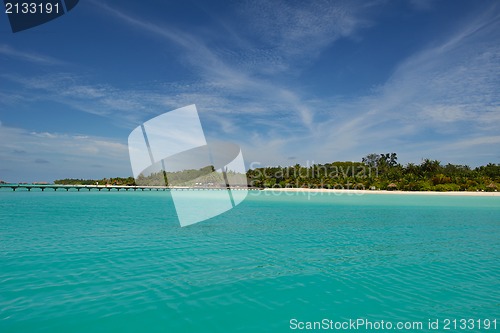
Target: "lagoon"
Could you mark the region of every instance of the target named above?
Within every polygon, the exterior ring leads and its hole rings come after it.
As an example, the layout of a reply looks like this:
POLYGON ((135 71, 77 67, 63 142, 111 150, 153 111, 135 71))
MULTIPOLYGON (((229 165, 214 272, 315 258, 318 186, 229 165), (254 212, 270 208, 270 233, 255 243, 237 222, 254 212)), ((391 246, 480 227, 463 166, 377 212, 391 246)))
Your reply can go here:
POLYGON ((429 196, 386 194, 347 195, 294 193, 251 193, 243 203, 226 213, 196 225, 180 229, 169 192, 25 192, 0 191, 0 332, 288 332, 292 330, 291 321, 314 322, 326 319, 341 322, 362 318, 374 322, 423 322, 422 331, 428 331, 429 320, 439 320, 438 331, 444 331, 444 320, 468 318, 493 321, 500 316, 500 197, 429 196))

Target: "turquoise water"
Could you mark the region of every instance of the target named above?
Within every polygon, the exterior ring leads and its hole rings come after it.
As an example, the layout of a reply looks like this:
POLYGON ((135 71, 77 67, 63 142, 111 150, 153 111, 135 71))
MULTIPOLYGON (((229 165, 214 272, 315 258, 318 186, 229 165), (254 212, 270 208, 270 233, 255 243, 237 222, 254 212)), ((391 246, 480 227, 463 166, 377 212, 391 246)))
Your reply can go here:
POLYGON ((373 321, 419 321, 424 323, 422 331, 428 331, 428 319, 439 319, 439 331, 444 331, 444 320, 467 318, 497 320, 500 327, 500 197, 407 196, 367 194, 363 196, 290 194, 250 195, 240 206, 218 217, 186 228, 179 227, 168 192, 14 192, 0 190, 0 332, 291 332, 290 320, 307 321, 365 319, 373 321))

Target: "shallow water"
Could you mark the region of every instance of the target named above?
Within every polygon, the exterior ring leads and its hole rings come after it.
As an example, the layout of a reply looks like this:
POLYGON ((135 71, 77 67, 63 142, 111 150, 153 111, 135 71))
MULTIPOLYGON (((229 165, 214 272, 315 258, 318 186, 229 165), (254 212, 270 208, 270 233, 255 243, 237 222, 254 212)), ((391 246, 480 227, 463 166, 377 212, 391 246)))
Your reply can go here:
POLYGON ((440 319, 439 331, 444 331, 443 320, 468 318, 493 320, 500 317, 500 198, 396 195, 347 195, 295 193, 251 193, 244 202, 229 212, 199 224, 180 229, 169 192, 14 192, 0 190, 0 332, 290 332, 290 320, 307 321, 365 319, 373 321, 419 321, 424 323, 422 331, 428 331, 428 319, 440 319))

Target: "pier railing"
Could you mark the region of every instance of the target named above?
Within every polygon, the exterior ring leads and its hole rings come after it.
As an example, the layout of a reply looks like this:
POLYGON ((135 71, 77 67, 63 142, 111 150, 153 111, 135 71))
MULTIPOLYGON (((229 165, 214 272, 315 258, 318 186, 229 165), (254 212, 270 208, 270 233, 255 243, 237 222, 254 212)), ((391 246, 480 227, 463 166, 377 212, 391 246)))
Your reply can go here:
POLYGON ((14 191, 19 190, 30 191, 33 189, 37 189, 43 191, 46 189, 50 189, 55 191, 59 190, 74 191, 88 190, 89 191, 93 190, 102 191, 118 191, 122 190, 127 191, 172 191, 207 190, 259 190, 259 188, 242 186, 238 187, 234 187, 226 188, 228 187, 206 186, 208 187, 196 186, 191 187, 185 186, 138 186, 116 185, 75 185, 39 184, 0 184, 0 188, 9 188, 14 191))

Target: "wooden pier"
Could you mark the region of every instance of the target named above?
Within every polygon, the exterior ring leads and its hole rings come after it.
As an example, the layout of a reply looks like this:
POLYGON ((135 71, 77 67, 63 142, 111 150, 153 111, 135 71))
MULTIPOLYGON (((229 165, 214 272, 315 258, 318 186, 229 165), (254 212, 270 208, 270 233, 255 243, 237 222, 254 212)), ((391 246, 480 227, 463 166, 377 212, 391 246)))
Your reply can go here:
POLYGON ((127 191, 189 191, 212 190, 260 190, 259 188, 247 187, 233 187, 229 188, 223 187, 193 187, 171 186, 173 187, 165 186, 135 186, 113 185, 69 185, 43 184, 0 184, 0 188, 10 188, 14 191, 19 190, 30 191, 33 189, 44 191, 50 189, 55 191, 59 190, 72 191, 90 190, 105 191, 118 191, 122 190, 127 191))

